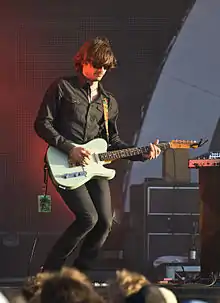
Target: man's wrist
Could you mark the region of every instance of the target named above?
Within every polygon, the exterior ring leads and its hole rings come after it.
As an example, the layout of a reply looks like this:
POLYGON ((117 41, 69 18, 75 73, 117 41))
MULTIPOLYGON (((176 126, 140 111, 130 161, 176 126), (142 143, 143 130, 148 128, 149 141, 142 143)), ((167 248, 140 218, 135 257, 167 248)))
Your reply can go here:
POLYGON ((74 146, 72 142, 70 141, 65 141, 64 143, 63 141, 61 148, 65 153, 69 154, 71 150, 72 150, 74 146))

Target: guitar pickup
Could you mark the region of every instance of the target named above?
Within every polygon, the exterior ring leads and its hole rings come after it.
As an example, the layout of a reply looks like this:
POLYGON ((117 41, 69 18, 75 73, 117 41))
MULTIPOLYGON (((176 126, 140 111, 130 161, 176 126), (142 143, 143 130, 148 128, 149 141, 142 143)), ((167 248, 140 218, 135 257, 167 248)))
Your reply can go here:
POLYGON ((86 171, 81 171, 79 172, 69 173, 57 176, 55 177, 66 179, 78 177, 82 177, 80 176, 86 177, 87 174, 86 171))

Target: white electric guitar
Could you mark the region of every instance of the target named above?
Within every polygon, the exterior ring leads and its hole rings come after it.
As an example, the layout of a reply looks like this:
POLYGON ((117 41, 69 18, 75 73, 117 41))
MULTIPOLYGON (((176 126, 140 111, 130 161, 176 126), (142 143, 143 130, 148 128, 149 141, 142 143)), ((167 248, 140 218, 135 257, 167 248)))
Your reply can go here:
MULTIPOLYGON (((88 164, 84 166, 70 166, 68 160, 68 156, 56 148, 49 146, 47 151, 46 158, 45 158, 48 165, 50 175, 53 182, 58 186, 67 189, 74 189, 84 184, 88 181, 93 178, 98 178, 102 177, 109 180, 114 178, 116 171, 112 169, 105 168, 103 165, 110 163, 115 160, 125 158, 131 156, 140 155, 149 151, 149 146, 143 147, 137 147, 118 150, 112 151, 107 151, 107 142, 103 139, 99 138, 91 141, 83 145, 78 145, 73 143, 74 146, 82 146, 87 149, 91 152, 91 156, 88 164)), ((174 140, 169 142, 162 142, 158 144, 162 151, 163 151, 169 148, 195 148, 199 147, 199 143, 195 141, 181 140, 174 140)))

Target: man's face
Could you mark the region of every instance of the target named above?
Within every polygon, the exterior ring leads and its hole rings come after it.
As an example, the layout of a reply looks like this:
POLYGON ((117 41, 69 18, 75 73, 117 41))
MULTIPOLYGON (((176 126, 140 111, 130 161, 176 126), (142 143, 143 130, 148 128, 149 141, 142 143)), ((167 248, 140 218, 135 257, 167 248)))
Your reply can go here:
POLYGON ((103 67, 98 68, 92 67, 94 66, 90 63, 83 63, 82 66, 82 74, 88 79, 92 81, 100 81, 103 77, 105 74, 107 70, 103 67))

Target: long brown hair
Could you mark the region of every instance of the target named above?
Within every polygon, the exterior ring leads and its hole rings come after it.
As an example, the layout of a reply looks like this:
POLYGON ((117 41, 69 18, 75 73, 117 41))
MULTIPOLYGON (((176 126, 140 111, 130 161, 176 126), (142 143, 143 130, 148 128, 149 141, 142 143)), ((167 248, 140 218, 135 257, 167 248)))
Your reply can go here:
POLYGON ((115 68, 117 64, 117 61, 115 57, 111 47, 110 42, 106 37, 97 37, 93 39, 85 42, 80 48, 74 57, 74 65, 77 72, 80 72, 83 63, 92 63, 94 67, 102 67, 102 66, 109 70, 110 69, 115 68))

